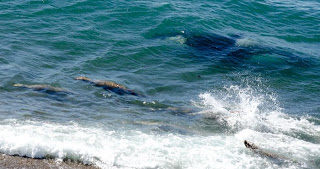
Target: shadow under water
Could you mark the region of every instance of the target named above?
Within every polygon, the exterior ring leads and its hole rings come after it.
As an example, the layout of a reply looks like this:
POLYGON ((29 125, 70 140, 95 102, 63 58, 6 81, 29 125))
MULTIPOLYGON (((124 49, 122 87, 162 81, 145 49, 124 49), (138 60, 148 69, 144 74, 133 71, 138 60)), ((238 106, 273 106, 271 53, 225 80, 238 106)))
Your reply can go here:
POLYGON ((155 35, 154 38, 168 39, 175 42, 186 45, 188 47, 187 51, 193 56, 197 59, 202 60, 221 63, 227 65, 231 65, 238 66, 244 63, 248 63, 246 61, 250 59, 254 56, 262 55, 266 55, 280 58, 288 65, 296 67, 309 67, 314 63, 309 59, 300 57, 296 54, 285 49, 276 48, 262 45, 252 39, 243 37, 238 35, 225 36, 212 33, 193 33, 179 32, 177 33, 172 33, 165 35, 155 35))

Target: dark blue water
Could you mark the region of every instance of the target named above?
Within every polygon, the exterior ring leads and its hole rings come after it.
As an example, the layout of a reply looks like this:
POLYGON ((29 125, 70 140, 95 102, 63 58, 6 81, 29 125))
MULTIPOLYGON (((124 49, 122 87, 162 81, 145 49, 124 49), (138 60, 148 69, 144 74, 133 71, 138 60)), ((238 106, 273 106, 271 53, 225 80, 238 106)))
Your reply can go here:
POLYGON ((241 0, 217 1, 179 1, 166 2, 154 0, 150 1, 103 1, 99 0, 59 1, 10 1, 0 0, 0 152, 6 154, 42 158, 50 156, 59 160, 69 158, 104 168, 287 168, 320 168, 320 47, 320 4, 317 0, 299 1, 260 0, 256 1, 241 0), (95 87, 97 80, 111 81, 126 87, 125 92, 108 88, 95 87), (251 151, 244 146, 243 140, 253 142, 265 152, 272 154, 277 158, 271 157, 251 151), (91 79, 96 83, 88 83, 74 79, 82 75, 91 79), (40 91, 31 85, 49 85, 56 89, 45 86, 40 91), (14 84, 29 85, 23 89, 14 84))

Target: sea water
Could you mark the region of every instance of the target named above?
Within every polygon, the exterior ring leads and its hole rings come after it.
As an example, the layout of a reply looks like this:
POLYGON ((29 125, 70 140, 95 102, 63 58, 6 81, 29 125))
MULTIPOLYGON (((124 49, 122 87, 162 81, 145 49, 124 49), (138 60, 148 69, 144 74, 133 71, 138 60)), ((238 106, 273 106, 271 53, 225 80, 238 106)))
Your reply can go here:
POLYGON ((299 1, 265 0, 229 0, 225 1, 215 0, 200 1, 186 0, 163 1, 91 0, 52 1, 48 0, 0 0, 0 153, 37 158, 52 158, 58 161, 69 159, 103 168, 266 168, 320 168, 320 2, 316 0, 299 1), (123 95, 74 79, 74 77, 85 76, 94 80, 109 80, 120 84, 146 97, 123 95), (65 89, 67 93, 57 93, 14 87, 15 83, 31 85, 39 84, 48 85, 65 89), (254 143, 263 151, 273 155, 273 157, 247 149, 244 144, 244 140, 254 143))

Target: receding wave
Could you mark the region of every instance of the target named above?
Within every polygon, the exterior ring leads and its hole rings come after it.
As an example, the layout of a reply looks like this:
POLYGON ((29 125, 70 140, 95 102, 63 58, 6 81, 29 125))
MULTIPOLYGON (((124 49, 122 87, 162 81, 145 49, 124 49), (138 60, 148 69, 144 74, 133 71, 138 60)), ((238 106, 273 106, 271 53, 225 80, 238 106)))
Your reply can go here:
POLYGON ((53 158, 57 160, 70 159, 84 163, 98 166, 102 168, 207 168, 246 168, 253 165, 257 168, 262 168, 269 163, 269 159, 257 156, 253 156, 251 152, 246 150, 243 144, 243 139, 249 139, 258 143, 262 146, 293 160, 290 161, 284 161, 279 164, 274 164, 273 168, 300 168, 305 165, 310 166, 310 160, 317 160, 320 153, 318 145, 291 137, 278 134, 260 132, 249 129, 245 129, 239 132, 235 135, 192 136, 169 133, 161 134, 146 133, 138 130, 117 131, 92 127, 84 127, 76 123, 71 123, 66 125, 62 125, 50 123, 41 123, 33 121, 28 121, 6 120, 1 122, 0 129, 1 138, 0 143, 0 152, 12 155, 16 155, 37 158, 53 158))

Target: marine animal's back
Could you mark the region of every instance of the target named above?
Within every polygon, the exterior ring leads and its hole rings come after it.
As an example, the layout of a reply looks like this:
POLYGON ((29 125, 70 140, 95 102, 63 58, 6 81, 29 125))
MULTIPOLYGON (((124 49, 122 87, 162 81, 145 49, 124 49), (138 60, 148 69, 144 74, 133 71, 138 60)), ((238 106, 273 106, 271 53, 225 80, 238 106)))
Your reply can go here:
POLYGON ((125 86, 121 85, 111 81, 93 80, 90 79, 86 77, 77 77, 76 80, 80 80, 88 82, 94 85, 95 86, 100 87, 106 90, 111 91, 115 93, 120 95, 127 94, 136 96, 140 96, 145 97, 145 96, 136 92, 132 90, 127 89, 125 86))
POLYGON ((48 85, 42 85, 38 84, 36 85, 32 85, 20 84, 19 83, 12 85, 15 87, 27 88, 39 91, 44 91, 50 93, 70 93, 66 90, 61 88, 55 87, 48 85))
POLYGON ((226 36, 212 33, 177 33, 175 36, 168 38, 176 41, 180 39, 184 39, 180 43, 182 42, 192 48, 190 48, 193 55, 207 58, 211 60, 218 60, 226 58, 227 59, 247 59, 254 55, 269 53, 267 52, 269 51, 261 47, 251 39, 242 37, 237 35, 226 36))
POLYGON ((193 35, 188 37, 186 41, 186 44, 199 50, 215 50, 219 51, 223 50, 232 46, 234 46, 235 42, 236 41, 232 39, 227 37, 215 34, 211 34, 213 35, 193 35))
POLYGON ((260 154, 264 156, 265 156, 276 159, 286 159, 275 154, 273 154, 262 149, 257 146, 253 143, 250 142, 246 140, 244 140, 244 143, 246 147, 247 148, 251 149, 254 152, 260 154))
POLYGON ((128 89, 124 86, 111 81, 94 81, 95 86, 100 87, 107 87, 105 86, 112 88, 119 88, 127 90, 128 89))

